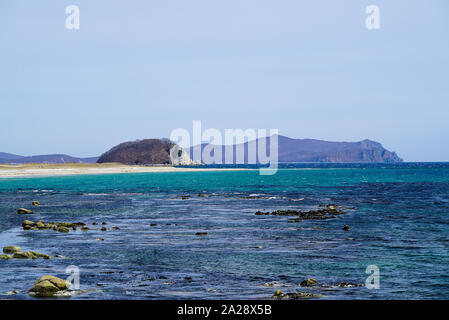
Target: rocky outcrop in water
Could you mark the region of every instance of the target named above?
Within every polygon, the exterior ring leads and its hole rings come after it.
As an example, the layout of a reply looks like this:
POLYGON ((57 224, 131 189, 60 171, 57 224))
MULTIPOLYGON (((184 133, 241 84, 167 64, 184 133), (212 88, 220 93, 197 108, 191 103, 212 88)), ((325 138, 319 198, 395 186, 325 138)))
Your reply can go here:
POLYGON ((71 283, 65 280, 50 275, 46 275, 38 279, 33 286, 29 291, 30 296, 43 297, 49 297, 64 296, 71 286, 71 283))
POLYGON ((330 205, 325 208, 321 209, 305 211, 288 209, 286 210, 278 210, 271 212, 266 212, 258 211, 254 214, 259 215, 268 215, 289 216, 299 216, 296 218, 289 219, 289 222, 299 222, 303 220, 324 220, 336 218, 337 216, 345 213, 334 206, 330 205))
POLYGON ((273 299, 282 300, 280 299, 293 300, 307 299, 316 298, 321 298, 322 296, 321 294, 317 294, 313 293, 303 292, 295 290, 294 292, 287 293, 283 294, 281 290, 277 290, 273 296, 272 297, 273 299))
POLYGON ((6 260, 13 259, 37 259, 39 258, 48 259, 52 258, 49 255, 33 251, 28 251, 22 252, 21 248, 17 246, 7 246, 3 248, 3 252, 6 254, 0 254, 0 259, 6 260))
POLYGON ((20 214, 33 214, 33 211, 28 209, 22 208, 21 208, 17 210, 17 213, 20 214))

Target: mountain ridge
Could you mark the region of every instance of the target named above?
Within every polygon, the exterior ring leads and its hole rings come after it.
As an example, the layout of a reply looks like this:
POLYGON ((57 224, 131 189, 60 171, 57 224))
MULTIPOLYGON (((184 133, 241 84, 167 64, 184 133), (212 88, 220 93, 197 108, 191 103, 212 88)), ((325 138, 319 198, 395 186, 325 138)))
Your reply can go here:
MULTIPOLYGON (((366 139, 356 142, 337 142, 314 139, 296 139, 280 135, 278 135, 278 162, 294 162, 317 163, 364 163, 362 162, 396 163, 404 161, 395 153, 384 148, 381 143, 372 140, 366 139)), ((264 140, 268 150, 271 137, 265 137, 240 144, 230 146, 212 145, 208 148, 221 148, 222 158, 220 163, 238 163, 235 155, 237 149, 244 153, 243 162, 244 164, 248 163, 248 148, 258 151, 259 140, 264 140), (225 161, 226 152, 231 152, 231 147, 233 155, 232 162, 225 161)), ((202 151, 209 143, 205 143, 199 146, 190 147, 189 154, 193 156, 194 148, 201 148, 202 151)), ((260 163, 258 155, 256 157, 256 163, 260 163)))
POLYGON ((69 155, 63 154, 33 155, 35 156, 22 156, 1 152, 0 153, 0 164, 17 164, 36 163, 51 164, 70 163, 68 162, 75 163, 96 163, 98 157, 87 157, 83 158, 75 157, 69 155))
MULTIPOLYGON (((297 139, 278 135, 278 162, 333 163, 396 163, 404 161, 397 154, 384 148, 381 143, 367 139, 355 142, 338 142, 313 139, 297 139)), ((139 146, 139 157, 130 161, 130 152, 136 154, 136 148, 132 151, 121 151, 122 155, 109 157, 111 151, 116 152, 118 147, 134 148, 136 143, 150 143, 154 144, 157 139, 145 139, 132 142, 125 142, 104 153, 101 157, 87 157, 83 158, 62 154, 55 154, 28 156, 22 156, 10 153, 0 152, 0 164, 14 164, 37 163, 57 164, 62 163, 96 163, 97 161, 106 162, 113 160, 127 164, 159 163, 164 164, 169 164, 168 139, 162 139, 162 145, 154 145, 157 154, 153 154, 149 146, 139 146)), ((259 140, 264 139, 267 147, 272 137, 266 137, 247 142, 243 144, 228 146, 215 145, 216 149, 221 147, 222 153, 221 163, 227 163, 225 157, 226 153, 232 146, 233 154, 232 164, 238 163, 235 155, 237 150, 244 150, 244 156, 243 163, 248 163, 248 147, 253 147, 257 152, 259 140)), ((197 146, 191 147, 184 151, 192 157, 194 148, 201 147, 201 151, 207 146, 214 146, 207 143, 197 146)), ((260 163, 257 155, 256 162, 260 163)))

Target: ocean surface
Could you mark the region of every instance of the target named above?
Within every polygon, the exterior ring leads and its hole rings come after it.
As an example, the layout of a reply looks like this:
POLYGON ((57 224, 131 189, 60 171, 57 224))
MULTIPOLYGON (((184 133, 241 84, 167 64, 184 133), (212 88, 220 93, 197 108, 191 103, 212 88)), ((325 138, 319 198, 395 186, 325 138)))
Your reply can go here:
POLYGON ((298 291, 321 294, 321 299, 449 299, 449 163, 405 163, 398 165, 286 165, 273 176, 260 176, 258 170, 95 175, 56 177, 0 178, 0 246, 16 245, 22 248, 51 255, 51 260, 0 260, 0 299, 32 299, 27 291, 40 276, 49 274, 65 279, 67 266, 76 266, 79 270, 81 292, 69 299, 269 299, 277 289, 286 292, 298 291), (257 211, 318 209, 320 205, 337 205, 347 213, 328 220, 304 220, 300 222, 288 222, 291 217, 272 215, 255 215, 257 211), (24 219, 49 222, 81 222, 90 227, 90 232, 72 231, 63 234, 52 230, 23 230, 21 224, 24 219), (366 269, 370 264, 379 267, 379 288, 337 286, 341 282, 364 284, 368 276, 366 269), (308 288, 298 285, 309 276, 320 282, 320 286, 308 288), (16 210, 22 207, 34 210, 34 215, 17 215, 16 210), (42 206, 32 207, 31 201, 39 201, 42 206), (14 295, 5 295, 12 290, 19 292, 14 295), (341 229, 346 225, 350 226, 349 232, 341 229), (208 233, 200 237, 197 232, 208 233))

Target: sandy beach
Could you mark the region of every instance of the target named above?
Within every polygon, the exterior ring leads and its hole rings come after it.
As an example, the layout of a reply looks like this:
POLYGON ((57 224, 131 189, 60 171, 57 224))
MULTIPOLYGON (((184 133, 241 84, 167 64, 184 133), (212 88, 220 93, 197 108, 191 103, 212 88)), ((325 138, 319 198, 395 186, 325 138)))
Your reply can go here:
POLYGON ((245 169, 237 169, 219 168, 215 169, 199 167, 197 168, 187 168, 167 166, 130 166, 117 163, 90 164, 78 163, 70 163, 68 164, 35 164, 13 165, 0 165, 0 178, 17 177, 42 176, 52 176, 75 175, 98 174, 132 173, 165 172, 178 172, 211 171, 247 170, 245 169))

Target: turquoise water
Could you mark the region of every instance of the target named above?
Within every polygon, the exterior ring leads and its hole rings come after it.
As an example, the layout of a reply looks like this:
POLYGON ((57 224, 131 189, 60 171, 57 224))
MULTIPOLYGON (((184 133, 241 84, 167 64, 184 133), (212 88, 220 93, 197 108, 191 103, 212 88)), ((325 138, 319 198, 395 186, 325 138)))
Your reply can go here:
POLYGON ((0 295, 12 290, 20 291, 17 295, 0 298, 29 299, 27 291, 40 276, 48 274, 66 278, 66 266, 73 265, 79 267, 81 289, 90 291, 71 298, 79 299, 267 299, 278 289, 287 292, 298 290, 322 294, 324 299, 449 299, 449 165, 404 164, 399 166, 350 168, 327 167, 282 169, 272 176, 260 176, 257 170, 217 172, 154 173, 0 179, 0 246, 17 245, 24 249, 66 257, 47 260, 0 260, 0 295), (308 220, 292 223, 284 216, 257 216, 254 212, 283 209, 308 210, 330 204, 341 205, 347 213, 331 220, 308 220), (22 231, 21 223, 24 219, 63 222, 84 222, 92 229, 88 232, 74 231, 64 234, 49 230, 22 231), (344 288, 335 286, 339 281, 363 284, 368 276, 365 272, 367 265, 377 265, 380 271, 380 289, 370 289, 363 287, 344 288), (34 208, 35 215, 24 216, 16 213, 18 207, 30 208, 35 199, 42 205, 34 208), (298 283, 311 276, 323 285, 315 288, 301 288, 298 283), (196 232, 208 232, 207 236, 196 236, 196 232), (102 222, 106 222, 107 231, 101 231, 102 222), (341 230, 344 225, 350 225, 350 231, 341 230), (276 286, 262 286, 270 282, 276 282, 276 286), (115 225, 121 230, 110 230, 115 225))

